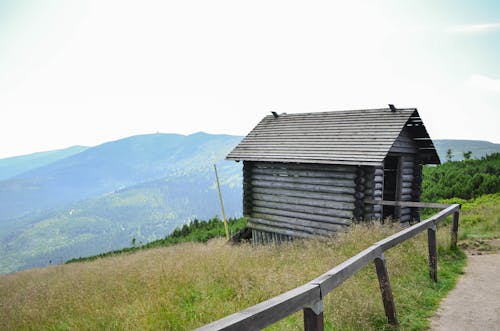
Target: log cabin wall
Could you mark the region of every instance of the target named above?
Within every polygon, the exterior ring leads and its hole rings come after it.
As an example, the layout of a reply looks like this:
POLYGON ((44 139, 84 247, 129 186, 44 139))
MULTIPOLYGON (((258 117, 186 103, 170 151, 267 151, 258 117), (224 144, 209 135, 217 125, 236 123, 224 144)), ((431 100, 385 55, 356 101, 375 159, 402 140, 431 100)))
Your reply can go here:
POLYGON ((366 191, 366 174, 364 169, 354 166, 262 162, 250 162, 244 161, 244 200, 245 216, 249 217, 248 225, 252 230, 253 243, 266 243, 270 241, 279 241, 288 240, 292 237, 300 237, 305 238, 314 235, 330 235, 338 231, 343 231, 351 224, 355 211, 362 217, 364 208, 362 201, 366 191))

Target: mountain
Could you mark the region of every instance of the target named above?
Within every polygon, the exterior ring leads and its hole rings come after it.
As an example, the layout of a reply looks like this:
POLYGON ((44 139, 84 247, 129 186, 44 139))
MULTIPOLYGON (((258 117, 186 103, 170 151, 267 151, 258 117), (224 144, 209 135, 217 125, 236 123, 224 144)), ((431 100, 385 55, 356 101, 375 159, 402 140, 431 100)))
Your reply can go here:
POLYGON ((7 179, 28 171, 38 168, 79 153, 89 148, 85 146, 73 146, 68 148, 56 150, 35 153, 31 154, 0 159, 0 181, 7 179))
POLYGON ((24 217, 34 213, 61 207, 67 204, 110 192, 136 184, 174 174, 185 175, 223 158, 227 152, 241 140, 240 136, 212 135, 201 132, 187 136, 175 134, 154 134, 134 136, 89 148, 82 152, 0 182, 0 223, 8 219, 24 217))
POLYGON ((17 204, 16 217, 7 218, 2 214, 0 233, 0 272, 8 272, 60 262, 76 257, 92 255, 129 246, 134 237, 138 243, 162 238, 177 227, 195 218, 207 219, 217 215, 221 216, 212 163, 217 162, 227 216, 241 216, 241 164, 222 160, 225 156, 242 138, 237 136, 198 133, 188 136, 165 134, 136 136, 90 148, 83 152, 7 180, 0 183, 0 191, 3 195, 0 204, 2 209, 17 204), (24 208, 31 211, 23 215, 19 210, 24 208))
POLYGON ((497 144, 485 141, 475 140, 462 140, 440 139, 435 139, 433 141, 439 156, 442 163, 446 162, 446 155, 448 150, 450 149, 453 155, 452 160, 455 161, 459 161, 464 159, 463 154, 464 152, 471 151, 472 153, 471 158, 475 158, 478 159, 491 154, 500 152, 500 144, 497 144))

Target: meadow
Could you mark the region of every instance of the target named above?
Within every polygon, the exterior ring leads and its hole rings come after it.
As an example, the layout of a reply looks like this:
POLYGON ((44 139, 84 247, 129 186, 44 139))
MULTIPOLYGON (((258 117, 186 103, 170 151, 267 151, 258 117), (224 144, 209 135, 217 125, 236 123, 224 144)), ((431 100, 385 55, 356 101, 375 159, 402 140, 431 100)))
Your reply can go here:
MULTIPOLYGON (((7 330, 84 330, 107 329, 124 330, 147 329, 189 330, 238 311, 307 282, 377 241, 397 231, 397 226, 373 224, 352 226, 351 231, 336 238, 313 241, 298 241, 278 246, 229 245, 222 239, 213 239, 205 243, 182 243, 174 246, 146 249, 96 260, 29 270, 0 277, 0 327, 7 330)), ((460 250, 449 250, 449 226, 444 223, 438 232, 438 283, 432 282, 428 276, 426 234, 421 235, 387 252, 386 256, 401 330, 424 330, 429 326, 428 319, 437 308, 439 301, 454 285, 466 262, 464 253, 460 250)), ((325 322, 327 330, 374 330, 387 329, 374 266, 368 266, 325 298, 325 322)), ((459 238, 463 241, 498 237, 500 232, 500 193, 481 197, 473 201, 464 203, 459 238)), ((302 328, 302 317, 300 312, 272 326, 270 330, 298 330, 302 328)))

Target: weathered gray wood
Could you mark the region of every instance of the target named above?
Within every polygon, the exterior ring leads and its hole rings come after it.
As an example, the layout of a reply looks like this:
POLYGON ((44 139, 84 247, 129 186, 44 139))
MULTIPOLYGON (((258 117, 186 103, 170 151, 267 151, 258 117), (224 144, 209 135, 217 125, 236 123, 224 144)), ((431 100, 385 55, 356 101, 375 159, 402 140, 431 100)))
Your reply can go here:
POLYGON ((352 172, 328 171, 315 171, 283 169, 271 168, 255 168, 251 171, 255 174, 266 175, 275 175, 296 177, 317 178, 328 178, 349 179, 354 180, 356 174, 352 172))
POLYGON ((257 180, 252 180, 251 185, 257 187, 280 188, 286 189, 297 190, 301 190, 309 192, 314 192, 337 193, 343 193, 347 194, 354 195, 355 191, 354 185, 351 187, 327 186, 317 185, 304 184, 288 182, 280 182, 257 180))
POLYGON ((255 200, 253 202, 254 206, 278 209, 303 213, 314 214, 344 218, 348 219, 352 217, 352 211, 347 210, 331 209, 319 207, 315 207, 285 203, 280 203, 267 201, 255 200))
POLYGON ((337 231, 341 229, 345 228, 351 224, 349 220, 338 221, 334 223, 332 222, 324 222, 307 219, 303 219, 294 217, 289 217, 277 215, 257 213, 253 213, 250 217, 254 218, 277 222, 278 223, 287 223, 295 225, 300 225, 306 227, 310 227, 315 228, 332 231, 337 231))
POLYGON ((309 284, 319 285, 321 288, 321 293, 325 295, 330 292, 341 284, 347 279, 353 275, 366 265, 372 262, 375 257, 379 256, 382 251, 375 245, 373 245, 352 257, 311 281, 309 284))
POLYGON ((437 213, 426 220, 416 224, 399 232, 382 240, 377 243, 382 250, 385 251, 413 237, 429 227, 436 224, 447 216, 453 213, 458 210, 460 205, 454 204, 447 208, 437 213))
POLYGON ((384 200, 366 199, 364 203, 373 204, 385 205, 394 206, 411 207, 430 208, 443 209, 451 206, 453 206, 448 204, 432 203, 424 202, 402 201, 388 201, 384 200))
POLYGON ((379 257, 375 258, 374 263, 375 263, 378 280, 383 302, 385 313, 389 324, 396 326, 398 325, 395 306, 388 274, 385 260, 383 254, 379 257))
POLYGON ((262 235, 263 235, 262 241, 267 244, 267 241, 265 237, 265 233, 272 232, 273 232, 289 236, 300 238, 310 238, 314 235, 300 231, 283 228, 279 228, 274 226, 270 226, 258 223, 252 222, 252 218, 251 220, 250 218, 247 224, 249 228, 262 231, 262 235))
POLYGON ((316 207, 329 208, 343 210, 352 211, 353 207, 354 207, 353 203, 317 199, 303 198, 266 194, 259 193, 255 193, 252 195, 255 200, 276 202, 299 205, 316 207))
POLYGON ((335 224, 349 225, 351 224, 351 220, 347 218, 343 217, 335 217, 322 215, 303 213, 298 212, 294 211, 290 211, 279 209, 269 208, 265 207, 255 206, 254 211, 256 213, 260 213, 268 215, 273 215, 310 220, 335 224))
POLYGON ((283 182, 305 184, 312 184, 330 186, 350 187, 354 187, 356 185, 352 179, 345 179, 323 178, 314 178, 292 177, 282 176, 260 175, 255 174, 251 177, 255 180, 259 180, 277 182, 283 182))
POLYGON ((328 164, 320 164, 310 163, 306 164, 296 163, 269 162, 268 162, 256 162, 254 167, 265 169, 282 169, 294 170, 317 171, 324 171, 328 172, 332 171, 337 172, 341 172, 354 173, 357 167, 355 166, 351 166, 328 164))
POLYGON ((197 329, 201 331, 216 330, 233 330, 237 331, 244 330, 259 330, 276 322, 290 315, 307 307, 310 303, 321 299, 319 286, 306 284, 279 295, 256 305, 197 329))
POLYGON ((320 193, 297 190, 291 190, 275 188, 259 187, 253 187, 252 191, 255 193, 260 193, 265 194, 285 196, 293 197, 308 198, 320 199, 325 200, 343 202, 354 202, 355 200, 354 196, 350 194, 326 193, 318 192, 320 193))
POLYGON ((453 247, 453 248, 457 246, 459 220, 460 212, 460 208, 459 208, 454 212, 453 217, 451 232, 451 247, 453 247))
POLYGON ((430 278, 434 280, 436 282, 438 281, 437 270, 437 254, 436 231, 436 226, 432 226, 427 229, 428 235, 428 245, 429 259, 428 263, 429 267, 429 272, 430 278))
POLYGON ((248 222, 248 226, 252 228, 254 224, 258 224, 266 226, 270 228, 281 229, 285 229, 295 231, 299 231, 307 234, 329 236, 334 234, 335 232, 345 230, 346 226, 340 225, 325 224, 326 226, 322 228, 320 227, 314 227, 310 225, 296 224, 288 222, 277 222, 272 220, 268 220, 264 218, 250 217, 248 222))
POLYGON ((321 300, 315 303, 314 302, 314 307, 308 307, 303 309, 304 319, 304 331, 324 331, 323 304, 321 300))

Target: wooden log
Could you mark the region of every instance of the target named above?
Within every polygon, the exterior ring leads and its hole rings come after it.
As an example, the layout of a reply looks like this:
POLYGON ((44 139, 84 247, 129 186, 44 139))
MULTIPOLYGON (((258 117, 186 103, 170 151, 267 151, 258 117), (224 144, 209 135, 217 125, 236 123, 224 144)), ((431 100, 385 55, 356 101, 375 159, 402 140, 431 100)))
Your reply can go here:
POLYGON ((377 182, 379 183, 383 183, 384 180, 382 179, 385 177, 377 175, 374 177, 374 182, 377 183, 377 182))
POLYGON ((310 192, 306 191, 294 190, 290 190, 274 188, 260 187, 253 187, 253 192, 258 193, 276 195, 293 197, 308 198, 325 200, 343 202, 355 202, 355 197, 349 194, 323 193, 310 192))
POLYGON ((352 209, 350 210, 331 209, 327 208, 298 205, 291 204, 257 200, 254 200, 254 206, 278 209, 298 212, 302 213, 322 215, 329 216, 337 217, 349 219, 352 217, 352 209))
POLYGON ((335 217, 322 215, 303 213, 298 212, 294 211, 290 211, 279 209, 268 208, 264 207, 257 206, 253 209, 255 213, 259 213, 269 215, 283 216, 292 218, 296 218, 315 221, 328 223, 335 224, 339 224, 350 225, 351 223, 350 218, 342 217, 335 217))
POLYGON ((411 187, 409 188, 402 187, 401 190, 401 194, 404 195, 411 195, 413 193, 413 189, 411 187))
MULTIPOLYGON (((314 235, 331 235, 337 231, 341 231, 345 229, 345 227, 340 225, 332 225, 336 227, 330 230, 314 227, 307 225, 306 226, 302 225, 285 222, 280 222, 272 221, 260 218, 251 217, 248 222, 248 226, 254 228, 252 227, 256 224, 267 226, 274 231, 277 229, 282 229, 302 232, 307 234, 314 235)), ((330 228, 332 226, 330 223, 330 228)))
POLYGON ((354 203, 354 207, 362 207, 364 206, 364 202, 361 200, 356 200, 354 203))
POLYGON ((284 203, 305 206, 318 207, 335 209, 351 211, 353 208, 353 203, 344 202, 340 202, 328 200, 315 199, 294 197, 283 196, 257 193, 253 193, 254 204, 256 200, 284 203))
MULTIPOLYGON (((313 220, 303 219, 292 217, 288 217, 284 216, 267 214, 257 213, 253 213, 251 216, 252 219, 259 219, 277 223, 287 223, 291 225, 298 225, 304 227, 308 227, 313 228, 322 229, 326 231, 337 231, 340 229, 344 228, 351 223, 346 221, 336 223, 322 222, 313 220)), ((264 224, 269 224, 268 222, 264 224)), ((292 229, 294 227, 289 227, 292 229)))
POLYGON ((457 244, 458 233, 459 221, 460 213, 460 209, 459 209, 453 213, 453 218, 451 230, 451 242, 450 244, 452 248, 456 248, 457 244))
POLYGON ((255 180, 259 180, 275 182, 295 183, 304 184, 311 184, 327 186, 346 187, 353 187, 356 185, 352 179, 341 179, 319 178, 315 178, 293 177, 280 176, 260 175, 255 174, 251 177, 255 180))
POLYGON ((380 190, 380 192, 383 188, 383 184, 381 183, 375 183, 374 185, 374 189, 376 190, 380 190))
POLYGON ((434 224, 433 226, 428 228, 427 230, 428 234, 428 241, 429 263, 429 272, 430 278, 436 282, 438 281, 437 270, 437 256, 436 233, 436 228, 434 224))
POLYGON ((373 205, 373 211, 376 213, 381 213, 382 211, 382 206, 380 205, 373 205))
POLYGON ((313 304, 313 307, 308 307, 303 309, 304 321, 304 331, 324 331, 323 303, 322 300, 319 300, 313 304))
POLYGON ((389 324, 397 327, 398 323, 395 306, 388 274, 385 259, 383 254, 379 257, 375 258, 374 263, 375 263, 378 280, 383 302, 385 313, 389 324))
POLYGON ((355 183, 358 184, 364 184, 366 180, 365 179, 364 177, 356 177, 354 180, 355 183))
POLYGON ((413 183, 411 182, 402 182, 401 184, 402 188, 411 188, 413 185, 413 183))
POLYGON ((411 168, 402 168, 401 172, 402 172, 403 175, 412 175, 414 174, 414 170, 412 166, 411 168))
POLYGON ((373 214, 373 218, 378 220, 382 219, 382 215, 383 214, 374 212, 373 214))
POLYGON ((257 180, 252 180, 252 187, 258 187, 281 188, 286 189, 299 190, 311 192, 338 193, 344 193, 353 195, 355 192, 355 188, 353 187, 324 186, 318 185, 303 184, 286 182, 277 182, 257 180))
POLYGON ((412 199, 412 195, 410 194, 404 194, 400 195, 400 200, 403 201, 411 201, 412 199))
POLYGON ((365 196, 364 192, 363 191, 359 191, 355 193, 354 197, 359 200, 364 198, 365 196))
POLYGON ((383 193, 382 190, 379 190, 375 189, 373 194, 375 195, 373 196, 382 196, 383 193))
POLYGON ((376 168, 374 171, 375 178, 380 177, 382 177, 383 179, 384 174, 384 170, 379 168, 376 168))
POLYGON ((285 176, 295 177, 318 178, 328 178, 349 179, 354 180, 356 177, 356 173, 352 172, 344 172, 326 171, 298 170, 286 169, 264 168, 253 168, 252 171, 253 174, 262 175, 267 175, 274 176, 272 175, 285 176))
POLYGON ((363 192, 365 189, 365 185, 361 184, 357 184, 355 187, 356 192, 363 192))
POLYGON ((412 175, 403 175, 402 176, 401 175, 402 181, 413 182, 414 178, 414 176, 412 175))
POLYGON ((358 166, 342 165, 334 165, 318 164, 310 163, 306 164, 302 163, 292 163, 270 162, 255 162, 255 168, 261 168, 268 169, 266 168, 277 169, 304 170, 309 171, 313 170, 316 171, 331 171, 338 172, 355 173, 358 166))
POLYGON ((279 228, 256 223, 248 221, 248 227, 265 232, 274 232, 287 235, 290 236, 300 238, 311 238, 312 236, 311 234, 300 231, 297 231, 283 228, 279 228))

